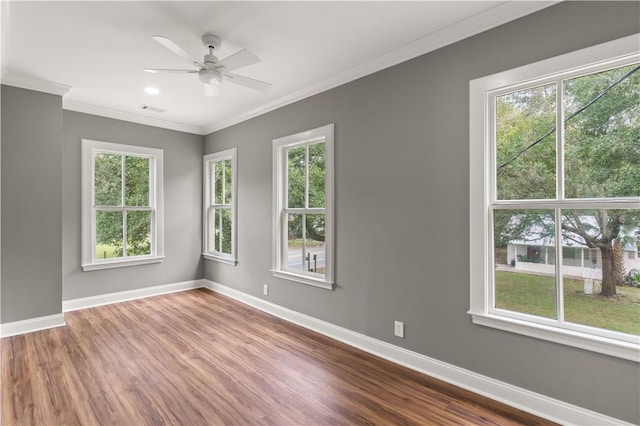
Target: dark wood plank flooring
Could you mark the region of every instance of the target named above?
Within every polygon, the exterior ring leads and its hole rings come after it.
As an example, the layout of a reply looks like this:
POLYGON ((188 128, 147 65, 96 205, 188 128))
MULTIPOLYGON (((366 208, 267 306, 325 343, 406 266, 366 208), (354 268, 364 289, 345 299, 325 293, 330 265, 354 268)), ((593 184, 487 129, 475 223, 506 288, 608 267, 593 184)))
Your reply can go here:
POLYGON ((205 289, 194 290, 66 313, 67 326, 3 339, 1 343, 1 425, 154 425, 171 424, 194 425, 365 425, 422 425, 453 424, 474 425, 551 424, 544 420, 397 365, 257 310, 205 289))

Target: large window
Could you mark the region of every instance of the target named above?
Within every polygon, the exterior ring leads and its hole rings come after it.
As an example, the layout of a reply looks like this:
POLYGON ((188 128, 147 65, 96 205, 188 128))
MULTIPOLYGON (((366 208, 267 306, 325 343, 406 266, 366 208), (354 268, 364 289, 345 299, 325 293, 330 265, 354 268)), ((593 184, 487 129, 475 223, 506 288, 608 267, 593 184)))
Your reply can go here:
POLYGON ((640 269, 640 264, 630 253, 635 254, 640 234, 640 60, 636 35, 473 81, 470 86, 471 118, 470 152, 471 308, 474 323, 532 336, 633 360, 640 361, 640 289, 627 276, 631 270, 640 269))
POLYGON ((225 263, 236 264, 237 259, 236 252, 236 148, 204 156, 204 182, 203 186, 204 194, 203 204, 204 208, 203 216, 204 220, 203 256, 207 259, 220 261, 225 263))
POLYGON ((313 130, 273 140, 274 180, 274 241, 273 272, 275 276, 329 289, 333 287, 333 123, 313 130))
POLYGON ((157 262, 163 258, 162 206, 162 176, 163 150, 88 140, 82 140, 82 206, 83 238, 82 264, 84 271, 157 262))

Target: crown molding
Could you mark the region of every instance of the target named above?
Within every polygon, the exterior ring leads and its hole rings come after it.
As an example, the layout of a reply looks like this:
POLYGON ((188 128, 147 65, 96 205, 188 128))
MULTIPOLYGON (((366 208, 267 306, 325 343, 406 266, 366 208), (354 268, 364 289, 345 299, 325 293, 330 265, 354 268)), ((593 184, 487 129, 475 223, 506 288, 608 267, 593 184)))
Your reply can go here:
POLYGON ((146 125, 173 130, 200 135, 204 135, 203 129, 200 127, 149 117, 138 114, 121 111, 98 106, 71 101, 67 101, 63 99, 63 109, 78 112, 131 122, 146 125))
POLYGON ((55 95, 63 96, 70 90, 72 86, 54 82, 27 77, 11 73, 3 73, 1 80, 2 84, 30 90, 32 90, 55 95))
POLYGON ((391 52, 384 54, 350 69, 336 74, 317 83, 243 113, 216 122, 203 128, 203 134, 209 134, 242 122, 339 86, 422 55, 514 20, 546 8, 562 1, 506 1, 496 6, 457 23, 434 32, 407 44, 391 52))

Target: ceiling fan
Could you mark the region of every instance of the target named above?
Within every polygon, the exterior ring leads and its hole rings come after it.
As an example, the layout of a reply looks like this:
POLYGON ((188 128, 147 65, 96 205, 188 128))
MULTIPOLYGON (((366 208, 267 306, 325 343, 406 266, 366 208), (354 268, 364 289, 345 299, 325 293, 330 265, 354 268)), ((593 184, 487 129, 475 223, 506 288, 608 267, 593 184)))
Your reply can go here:
POLYGON ((153 73, 198 73, 200 81, 204 84, 206 96, 212 96, 218 94, 220 86, 224 80, 257 90, 266 90, 271 87, 271 84, 229 72, 230 71, 256 63, 260 61, 256 55, 245 49, 239 51, 219 61, 213 53, 215 49, 221 47, 221 40, 218 36, 207 33, 202 36, 202 43, 209 49, 209 53, 205 55, 202 63, 192 58, 190 54, 168 38, 163 36, 153 36, 152 38, 163 46, 182 58, 198 69, 145 69, 146 72, 153 73))

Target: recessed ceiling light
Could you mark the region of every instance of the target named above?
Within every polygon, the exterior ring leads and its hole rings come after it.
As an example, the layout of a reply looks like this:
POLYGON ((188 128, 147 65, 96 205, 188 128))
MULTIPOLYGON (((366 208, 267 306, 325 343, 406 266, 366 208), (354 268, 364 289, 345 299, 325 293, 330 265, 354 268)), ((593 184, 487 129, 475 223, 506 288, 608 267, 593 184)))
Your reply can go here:
POLYGON ((159 94, 159 90, 157 88, 153 87, 146 87, 144 90, 144 92, 150 95, 155 95, 159 94))

